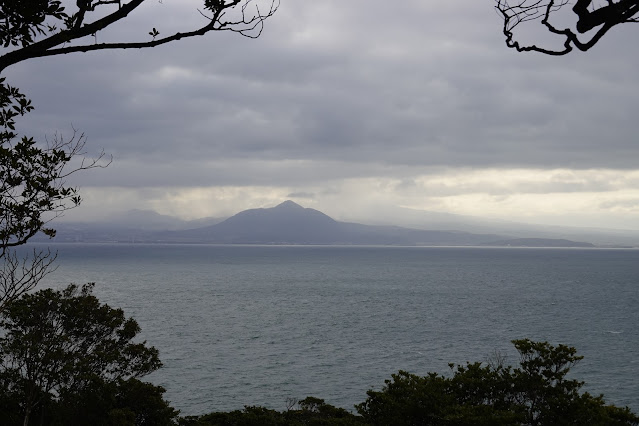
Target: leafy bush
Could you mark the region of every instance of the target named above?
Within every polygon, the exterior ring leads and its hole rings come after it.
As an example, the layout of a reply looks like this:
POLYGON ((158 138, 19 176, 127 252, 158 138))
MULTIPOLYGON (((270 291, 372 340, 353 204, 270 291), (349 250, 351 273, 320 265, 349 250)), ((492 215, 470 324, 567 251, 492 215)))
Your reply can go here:
POLYGON ((369 390, 367 400, 355 407, 369 425, 529 425, 533 426, 552 425, 639 425, 639 418, 628 409, 605 404, 603 397, 578 392, 584 382, 566 379, 567 372, 583 357, 577 356, 574 348, 563 345, 553 346, 546 342, 535 342, 525 339, 512 341, 520 355, 520 366, 516 368, 498 363, 486 365, 479 363, 468 363, 463 366, 450 365, 453 372, 452 378, 434 373, 421 377, 404 371, 394 374, 381 391, 369 390))

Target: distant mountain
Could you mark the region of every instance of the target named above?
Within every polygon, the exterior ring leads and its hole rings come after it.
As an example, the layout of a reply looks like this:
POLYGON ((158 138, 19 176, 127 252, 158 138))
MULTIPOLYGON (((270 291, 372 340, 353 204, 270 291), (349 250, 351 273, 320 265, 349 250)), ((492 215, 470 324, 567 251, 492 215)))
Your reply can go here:
POLYGON ((245 210, 216 225, 191 230, 165 233, 162 239, 168 242, 201 242, 223 244, 334 244, 357 245, 367 244, 372 245, 475 245, 504 238, 504 236, 492 234, 481 235, 464 232, 419 230, 390 226, 372 226, 353 223, 339 222, 317 210, 303 207, 291 201, 287 201, 275 207, 245 210))
POLYGON ((639 231, 635 230, 608 228, 592 228, 568 226, 533 224, 516 221, 516 216, 511 220, 502 220, 412 209, 404 207, 380 206, 375 210, 375 214, 378 219, 370 224, 381 225, 393 224, 409 228, 433 230, 456 230, 482 234, 504 234, 519 238, 541 238, 550 240, 559 239, 574 241, 588 241, 603 247, 639 247, 639 231))
MULTIPOLYGON (((416 229, 394 226, 370 225, 338 221, 317 210, 303 207, 291 201, 286 201, 274 207, 245 210, 225 220, 210 218, 197 221, 184 221, 150 211, 134 210, 114 216, 108 221, 97 223, 62 223, 55 225, 58 232, 54 242, 129 242, 154 243, 262 244, 389 245, 477 246, 484 245, 552 247, 584 247, 593 245, 563 239, 541 238, 516 238, 521 236, 495 233, 474 233, 465 231, 416 229)), ((40 241, 46 240, 41 236, 40 241)))
POLYGON ((186 238, 193 241, 203 240, 207 242, 226 243, 282 244, 286 243, 297 244, 329 243, 335 240, 334 232, 340 227, 339 223, 328 216, 316 210, 302 207, 291 201, 287 201, 275 207, 245 210, 215 225, 166 235, 176 238, 186 238))

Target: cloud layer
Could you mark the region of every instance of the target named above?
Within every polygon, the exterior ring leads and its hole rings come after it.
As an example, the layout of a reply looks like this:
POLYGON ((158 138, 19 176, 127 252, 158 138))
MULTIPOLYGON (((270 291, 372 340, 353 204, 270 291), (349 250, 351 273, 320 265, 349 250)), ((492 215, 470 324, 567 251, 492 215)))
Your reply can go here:
MULTIPOLYGON (((87 134, 91 150, 103 148, 114 155, 115 163, 107 169, 86 174, 81 178, 90 211, 142 207, 185 216, 226 214, 245 208, 272 205, 291 195, 334 214, 376 203, 500 217, 506 214, 531 220, 558 221, 579 213, 569 206, 580 206, 586 224, 600 225, 611 222, 639 230, 638 157, 634 111, 638 111, 639 88, 635 80, 637 56, 628 54, 636 29, 622 28, 609 34, 593 51, 560 58, 515 53, 504 46, 500 20, 490 1, 451 0, 436 5, 416 0, 393 3, 371 0, 305 2, 285 0, 258 40, 250 40, 231 33, 218 33, 151 50, 90 53, 34 60, 12 67, 7 73, 10 81, 24 89, 38 109, 24 122, 29 134, 40 138, 53 132, 68 133, 72 125, 87 134)), ((144 37, 153 26, 165 34, 202 23, 197 0, 149 2, 125 24, 98 36, 100 41, 144 37)), ((540 24, 533 36, 546 37, 540 24)))

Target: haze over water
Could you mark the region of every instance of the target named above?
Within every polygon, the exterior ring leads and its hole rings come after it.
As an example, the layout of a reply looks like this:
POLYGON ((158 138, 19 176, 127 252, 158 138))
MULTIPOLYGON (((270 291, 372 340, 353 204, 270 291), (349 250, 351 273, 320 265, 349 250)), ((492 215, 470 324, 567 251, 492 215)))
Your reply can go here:
POLYGON ((140 322, 143 337, 158 348, 165 366, 148 379, 167 388, 166 396, 184 415, 262 405, 283 411, 287 397, 303 398, 312 395, 348 409, 365 400, 367 388, 382 388, 384 380, 401 368, 420 375, 432 371, 448 373, 448 362, 484 361, 496 350, 506 354, 509 364, 519 361, 509 340, 523 338, 574 345, 585 358, 574 370, 572 377, 587 382, 585 389, 594 394, 604 393, 607 401, 639 411, 639 332, 636 326, 639 322, 639 250, 449 248, 407 247, 123 245, 57 245, 59 269, 44 284, 59 287, 71 283, 96 282, 95 293, 102 301, 121 308, 140 322))

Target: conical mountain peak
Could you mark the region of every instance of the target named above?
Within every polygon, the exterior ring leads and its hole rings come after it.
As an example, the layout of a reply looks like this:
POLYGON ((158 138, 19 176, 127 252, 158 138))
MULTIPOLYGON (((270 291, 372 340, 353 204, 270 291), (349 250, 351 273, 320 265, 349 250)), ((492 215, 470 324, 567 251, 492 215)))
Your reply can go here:
POLYGON ((303 209, 303 207, 296 203, 290 200, 288 200, 283 202, 275 207, 277 209, 303 209))

